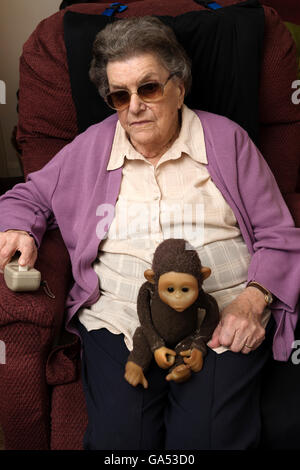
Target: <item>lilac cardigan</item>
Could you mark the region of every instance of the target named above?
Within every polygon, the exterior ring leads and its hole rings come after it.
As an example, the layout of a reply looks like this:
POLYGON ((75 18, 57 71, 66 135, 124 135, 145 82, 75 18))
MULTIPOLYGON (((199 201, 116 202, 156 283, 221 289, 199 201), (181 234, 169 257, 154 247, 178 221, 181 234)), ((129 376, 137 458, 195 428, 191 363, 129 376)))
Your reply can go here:
MULTIPOLYGON (((70 320, 82 305, 91 305, 100 297, 98 277, 91 266, 97 255, 99 243, 113 217, 113 209, 118 196, 122 175, 122 168, 111 171, 106 171, 118 116, 114 114, 99 124, 93 125, 67 145, 41 170, 30 174, 26 183, 19 184, 0 198, 0 230, 19 229, 31 232, 39 247, 45 230, 59 227, 71 259, 74 283, 67 300, 67 328, 72 331, 70 320), (99 235, 104 226, 103 234, 99 235)), ((254 279, 270 290, 277 298, 271 307, 277 325, 273 343, 274 359, 285 361, 290 356, 299 309, 300 281, 300 229, 296 228, 271 172, 258 150, 242 128, 225 117, 202 111, 196 111, 203 125, 208 163, 208 170, 212 179, 234 212, 244 239, 252 256, 248 272, 248 280, 254 279)))

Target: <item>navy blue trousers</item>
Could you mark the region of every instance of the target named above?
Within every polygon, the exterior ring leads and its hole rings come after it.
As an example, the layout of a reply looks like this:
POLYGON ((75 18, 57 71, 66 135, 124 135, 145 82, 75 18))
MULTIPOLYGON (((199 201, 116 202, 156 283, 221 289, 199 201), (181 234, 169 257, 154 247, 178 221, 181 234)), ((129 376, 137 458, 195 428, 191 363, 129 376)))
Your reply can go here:
POLYGON ((139 385, 133 388, 124 378, 125 365, 129 352, 125 344, 123 335, 115 335, 104 329, 88 331, 79 323, 79 329, 83 342, 82 375, 88 414, 88 425, 84 440, 84 449, 99 450, 221 450, 228 449, 235 450, 255 448, 259 445, 261 423, 260 412, 260 377, 262 369, 271 353, 270 334, 259 348, 247 355, 228 351, 219 355, 209 349, 201 371, 193 374, 187 382, 179 384, 165 381, 166 371, 159 368, 153 360, 146 374, 149 385, 148 390, 139 385))

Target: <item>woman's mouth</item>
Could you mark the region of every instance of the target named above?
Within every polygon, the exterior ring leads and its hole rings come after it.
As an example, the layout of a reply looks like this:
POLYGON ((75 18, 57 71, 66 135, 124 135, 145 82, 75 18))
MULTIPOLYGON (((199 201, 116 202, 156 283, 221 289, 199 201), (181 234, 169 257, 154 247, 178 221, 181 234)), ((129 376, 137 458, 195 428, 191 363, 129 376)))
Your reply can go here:
POLYGON ((138 126, 136 127, 140 126, 145 125, 150 123, 152 121, 146 120, 142 120, 144 121, 136 121, 131 123, 130 126, 138 126))

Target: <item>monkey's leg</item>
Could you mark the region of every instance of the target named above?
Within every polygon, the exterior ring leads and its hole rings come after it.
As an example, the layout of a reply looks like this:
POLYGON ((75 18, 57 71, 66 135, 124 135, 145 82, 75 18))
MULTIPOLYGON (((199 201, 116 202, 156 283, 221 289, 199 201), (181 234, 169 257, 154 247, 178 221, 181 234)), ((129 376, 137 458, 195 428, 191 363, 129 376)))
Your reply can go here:
POLYGON ((191 343, 184 340, 177 344, 174 349, 176 353, 175 363, 169 368, 169 373, 166 377, 168 381, 172 380, 178 383, 184 382, 189 379, 191 375, 191 371, 189 367, 184 363, 184 357, 180 355, 180 352, 190 349, 191 343))
POLYGON ((148 367, 152 359, 152 353, 148 345, 146 338, 143 333, 141 327, 138 327, 135 332, 133 339, 133 349, 130 353, 125 367, 125 373, 124 377, 131 385, 135 386, 140 383, 146 388, 148 387, 148 383, 144 375, 144 372, 148 367))
POLYGON ((186 364, 182 363, 174 367, 174 365, 171 369, 166 377, 167 382, 168 381, 173 381, 177 383, 185 382, 186 381, 190 378, 192 373, 190 369, 186 364))

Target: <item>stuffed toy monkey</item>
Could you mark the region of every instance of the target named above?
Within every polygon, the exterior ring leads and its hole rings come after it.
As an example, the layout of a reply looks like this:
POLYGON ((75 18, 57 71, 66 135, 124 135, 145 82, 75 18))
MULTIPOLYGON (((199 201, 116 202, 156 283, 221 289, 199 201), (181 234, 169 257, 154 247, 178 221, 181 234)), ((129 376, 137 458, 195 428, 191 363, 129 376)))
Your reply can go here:
POLYGON ((149 386, 144 374, 154 356, 155 360, 161 368, 169 369, 169 373, 166 377, 167 380, 185 381, 190 377, 191 371, 196 372, 201 370, 203 363, 203 358, 207 353, 206 345, 219 321, 219 310, 216 300, 210 295, 204 292, 202 286, 203 282, 211 273, 210 268, 202 266, 197 252, 183 239, 171 239, 164 240, 158 247, 154 254, 152 268, 145 271, 144 275, 147 280, 140 288, 137 301, 137 311, 140 323, 133 336, 133 349, 129 355, 125 370, 125 378, 133 387, 141 383, 145 389, 149 386))

